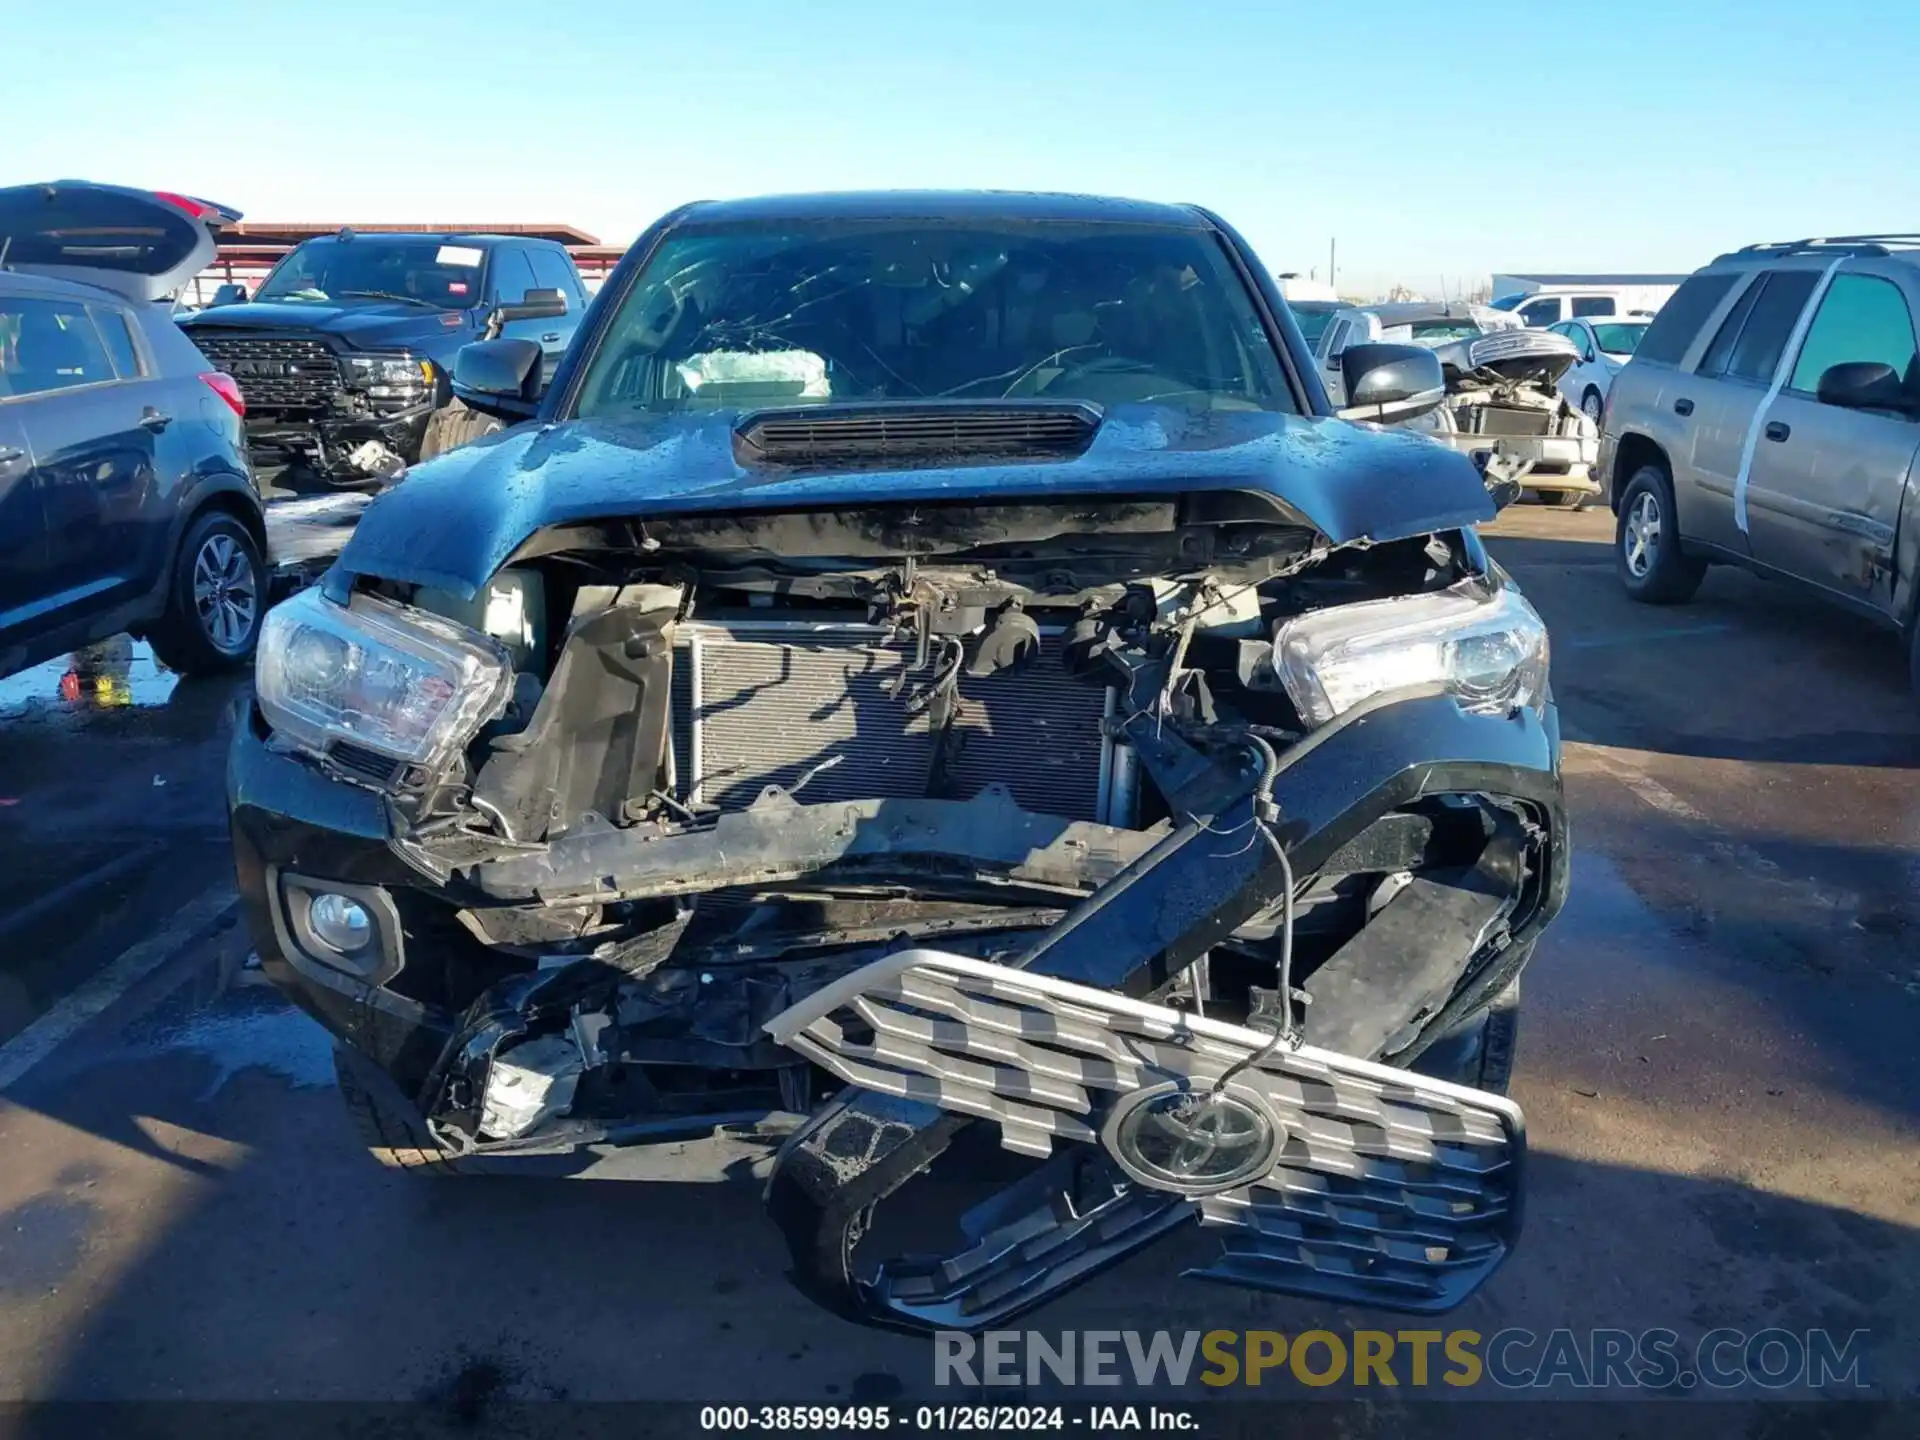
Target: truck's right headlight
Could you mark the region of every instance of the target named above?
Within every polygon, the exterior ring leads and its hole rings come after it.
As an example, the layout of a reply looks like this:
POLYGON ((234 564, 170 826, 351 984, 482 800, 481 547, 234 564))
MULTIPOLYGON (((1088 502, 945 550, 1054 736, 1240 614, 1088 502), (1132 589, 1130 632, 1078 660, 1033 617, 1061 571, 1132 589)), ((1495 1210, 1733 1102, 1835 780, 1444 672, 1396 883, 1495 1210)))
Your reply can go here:
POLYGON ((351 608, 331 602, 317 587, 303 591, 270 611, 263 624, 256 656, 256 698, 263 715, 278 736, 298 748, 323 755, 337 742, 346 742, 403 764, 438 768, 463 748, 486 722, 501 713, 511 692, 510 656, 496 640, 434 615, 367 596, 355 596, 351 608))
POLYGON ((1304 723, 1318 727, 1372 696, 1395 689, 1441 684, 1468 710, 1499 714, 1524 706, 1544 706, 1549 665, 1549 643, 1544 622, 1514 587, 1503 585, 1490 590, 1483 582, 1464 582, 1443 592, 1330 607, 1285 620, 1276 628, 1273 661, 1277 675, 1304 723))

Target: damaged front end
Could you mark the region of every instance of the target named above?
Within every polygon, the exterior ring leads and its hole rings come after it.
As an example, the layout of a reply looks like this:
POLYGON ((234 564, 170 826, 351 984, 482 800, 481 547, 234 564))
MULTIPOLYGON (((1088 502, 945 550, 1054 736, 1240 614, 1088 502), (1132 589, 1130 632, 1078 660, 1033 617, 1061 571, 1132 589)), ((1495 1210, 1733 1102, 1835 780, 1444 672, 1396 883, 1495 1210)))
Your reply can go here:
POLYGON ((1447 382, 1447 403, 1407 425, 1473 457, 1488 476, 1548 495, 1572 497, 1597 495, 1598 429, 1590 418, 1566 399, 1557 387, 1561 376, 1578 360, 1578 347, 1561 335, 1543 330, 1508 328, 1435 347, 1447 382))
POLYGON ((1566 840, 1544 629, 1466 529, 1338 546, 1263 497, 1232 494, 896 504, 553 525, 527 540, 477 595, 337 575, 271 614, 254 710, 236 741, 229 779, 244 897, 272 977, 370 1064, 437 1154, 464 1162, 630 1156, 669 1136, 749 1141, 802 1286, 844 1315, 913 1329, 1000 1323, 1190 1220, 1219 1232, 1224 1249, 1202 1278, 1420 1312, 1457 1305, 1510 1251, 1519 1225, 1524 1137, 1518 1109, 1482 1088, 1481 1030, 1565 896, 1566 840))

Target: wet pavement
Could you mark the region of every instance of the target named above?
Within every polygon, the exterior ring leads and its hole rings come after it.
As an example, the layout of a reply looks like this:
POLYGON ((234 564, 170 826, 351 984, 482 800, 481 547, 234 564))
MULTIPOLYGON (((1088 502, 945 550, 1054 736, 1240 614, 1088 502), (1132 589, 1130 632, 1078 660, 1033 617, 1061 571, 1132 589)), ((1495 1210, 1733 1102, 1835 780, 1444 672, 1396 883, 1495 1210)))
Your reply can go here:
MULTIPOLYGON (((0 1397, 765 1399, 882 1398, 933 1394, 925 1344, 848 1326, 803 1302, 784 1281, 784 1253, 744 1169, 723 1184, 577 1184, 499 1179, 429 1184, 382 1172, 358 1151, 334 1093, 324 1038, 258 982, 229 911, 220 773, 235 684, 176 683, 138 646, 0 683, 0 1047, 0 1397)), ((1532 1189, 1521 1251, 1446 1327, 1596 1327, 1867 1332, 1861 1376, 1880 1393, 1920 1393, 1920 742, 1897 641, 1781 589, 1715 570, 1693 606, 1662 611, 1628 605, 1610 571, 1610 516, 1516 508, 1490 538, 1552 626, 1577 856, 1573 899, 1528 974, 1514 1095, 1528 1111, 1532 1189)), ((1039 1329, 1401 1327, 1394 1318, 1178 1281, 1179 1239, 1097 1280, 1024 1323, 1039 1329)))

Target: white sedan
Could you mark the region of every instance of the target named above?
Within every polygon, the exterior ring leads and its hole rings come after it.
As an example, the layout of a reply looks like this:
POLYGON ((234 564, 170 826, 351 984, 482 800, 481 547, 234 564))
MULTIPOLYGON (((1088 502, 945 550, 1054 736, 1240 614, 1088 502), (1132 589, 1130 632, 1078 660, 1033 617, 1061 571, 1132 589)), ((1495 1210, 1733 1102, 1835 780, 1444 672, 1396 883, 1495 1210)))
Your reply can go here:
POLYGON ((1548 328, 1572 341, 1580 349, 1580 358, 1558 381, 1560 392, 1598 425, 1613 377, 1627 363, 1643 337, 1650 321, 1643 318, 1596 317, 1575 319, 1555 324, 1548 328))

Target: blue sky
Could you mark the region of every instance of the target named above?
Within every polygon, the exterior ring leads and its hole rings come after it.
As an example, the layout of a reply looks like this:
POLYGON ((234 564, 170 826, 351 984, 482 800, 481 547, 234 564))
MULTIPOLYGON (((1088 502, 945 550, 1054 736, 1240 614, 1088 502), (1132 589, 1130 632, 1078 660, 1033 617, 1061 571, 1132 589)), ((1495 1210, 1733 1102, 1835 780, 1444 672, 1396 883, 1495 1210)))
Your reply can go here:
POLYGON ((77 176, 202 193, 264 219, 572 222, 618 244, 681 200, 782 190, 904 185, 1063 188, 1205 203, 1235 222, 1275 270, 1325 268, 1329 236, 1338 236, 1342 288, 1377 289, 1397 280, 1428 289, 1506 268, 1688 270, 1736 243, 1811 233, 1920 227, 1920 5, 1717 0, 1502 7, 1480 22, 1436 4, 1311 5, 965 0, 940 5, 837 0, 433 5, 340 0, 173 6, 110 0, 0 0, 9 63, 0 84, 0 180, 77 176))

